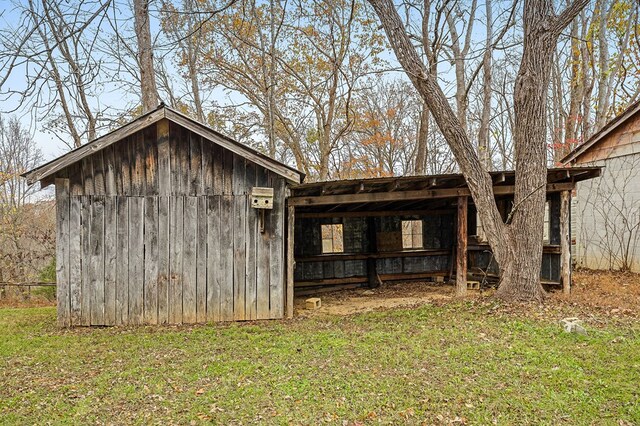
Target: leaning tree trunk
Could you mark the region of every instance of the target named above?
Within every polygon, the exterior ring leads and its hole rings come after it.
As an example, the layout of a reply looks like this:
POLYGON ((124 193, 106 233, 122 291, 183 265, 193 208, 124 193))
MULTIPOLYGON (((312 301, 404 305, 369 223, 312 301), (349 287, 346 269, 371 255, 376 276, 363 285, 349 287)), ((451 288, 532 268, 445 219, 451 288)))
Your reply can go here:
POLYGON ((509 300, 540 301, 545 295, 540 283, 543 238, 544 206, 546 194, 546 124, 545 120, 546 96, 549 80, 552 55, 560 32, 586 4, 589 0, 576 0, 559 15, 553 14, 552 0, 528 0, 524 2, 524 47, 523 56, 514 91, 516 120, 514 133, 516 168, 515 196, 514 207, 508 221, 504 223, 496 206, 491 177, 483 167, 469 138, 436 80, 431 77, 412 43, 392 0, 369 0, 379 18, 400 63, 427 105, 453 153, 464 176, 481 218, 488 240, 501 271, 502 280, 497 293, 499 297, 509 300))

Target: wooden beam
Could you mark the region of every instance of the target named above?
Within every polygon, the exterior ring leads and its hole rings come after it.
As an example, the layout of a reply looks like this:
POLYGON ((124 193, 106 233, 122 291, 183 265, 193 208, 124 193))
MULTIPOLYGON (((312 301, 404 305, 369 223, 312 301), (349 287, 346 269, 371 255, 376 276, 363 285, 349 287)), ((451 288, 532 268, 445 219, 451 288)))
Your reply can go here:
POLYGON ((467 291, 467 221, 468 199, 466 196, 458 197, 457 231, 456 279, 456 296, 465 296, 467 291))
POLYGON ((287 285, 286 294, 286 310, 287 318, 293 318, 294 302, 294 271, 295 267, 294 250, 294 236, 295 214, 295 207, 289 205, 288 209, 287 228, 287 242, 286 240, 287 248, 287 277, 286 281, 287 285))
POLYGON ((564 294, 569 295, 571 291, 571 246, 570 223, 570 215, 571 191, 564 191, 560 193, 560 223, 561 267, 560 276, 564 294))
POLYGON ((322 218, 343 217, 341 218, 350 217, 376 217, 399 216, 431 216, 454 213, 456 211, 452 209, 439 209, 435 210, 410 210, 388 211, 364 211, 360 212, 356 211, 338 212, 333 211, 327 212, 297 212, 297 218, 322 218))
MULTIPOLYGON (((403 201, 427 199, 432 199, 456 197, 467 197, 471 195, 468 188, 447 188, 445 189, 420 190, 389 192, 383 192, 352 194, 309 196, 298 196, 290 197, 288 200, 290 206, 310 206, 340 204, 347 204, 394 201, 403 201)), ((555 192, 573 189, 574 183, 547 184, 547 192, 555 192)), ((494 195, 499 195, 512 194, 516 187, 512 185, 494 186, 494 195)))

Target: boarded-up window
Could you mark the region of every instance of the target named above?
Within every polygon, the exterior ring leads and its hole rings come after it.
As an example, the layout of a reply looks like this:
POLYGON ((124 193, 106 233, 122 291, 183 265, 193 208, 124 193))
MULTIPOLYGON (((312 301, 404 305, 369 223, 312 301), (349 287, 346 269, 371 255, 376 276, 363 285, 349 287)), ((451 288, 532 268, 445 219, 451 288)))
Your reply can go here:
POLYGON ((422 220, 402 220, 402 235, 403 249, 419 249, 423 248, 422 220))
POLYGON ((340 253, 344 252, 343 237, 343 224, 327 224, 325 225, 321 225, 322 243, 322 253, 340 253))
POLYGON ((544 244, 549 244, 550 240, 550 217, 549 202, 545 202, 544 218, 543 239, 544 244))

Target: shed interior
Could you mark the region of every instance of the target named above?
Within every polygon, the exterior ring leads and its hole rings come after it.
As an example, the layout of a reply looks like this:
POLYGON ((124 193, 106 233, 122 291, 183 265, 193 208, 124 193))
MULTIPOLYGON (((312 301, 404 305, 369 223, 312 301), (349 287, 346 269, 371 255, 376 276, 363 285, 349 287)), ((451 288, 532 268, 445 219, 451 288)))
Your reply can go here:
MULTIPOLYGON (((387 178, 310 183, 293 186, 288 203, 295 208, 294 245, 295 270, 294 283, 296 293, 300 294, 321 288, 375 286, 384 281, 433 279, 439 281, 454 280, 457 272, 459 217, 466 223, 464 249, 467 266, 466 279, 481 281, 496 281, 499 277, 499 271, 477 217, 477 212, 462 174, 387 178)), ((550 169, 548 174, 545 241, 541 277, 542 284, 561 285, 561 193, 572 191, 576 181, 592 178, 599 174, 599 168, 550 169)), ((505 221, 512 207, 515 178, 514 172, 493 172, 492 176, 497 204, 505 221)))

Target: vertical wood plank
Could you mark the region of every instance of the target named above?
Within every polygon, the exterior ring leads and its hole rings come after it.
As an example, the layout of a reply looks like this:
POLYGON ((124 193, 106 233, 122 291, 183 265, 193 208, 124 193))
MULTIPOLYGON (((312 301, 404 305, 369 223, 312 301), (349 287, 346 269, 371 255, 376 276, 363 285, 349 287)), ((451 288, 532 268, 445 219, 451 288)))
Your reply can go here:
POLYGON ((189 150, 190 150, 189 161, 190 178, 189 183, 189 195, 195 196, 203 194, 202 185, 203 171, 201 147, 202 139, 198 134, 192 132, 188 132, 189 150))
POLYGON ((467 292, 467 219, 468 203, 468 197, 463 196, 458 197, 457 210, 457 239, 456 272, 456 296, 464 296, 467 292))
POLYGON ((69 226, 69 239, 70 243, 69 250, 69 275, 70 295, 71 325, 81 325, 81 312, 82 308, 81 303, 82 281, 82 256, 81 229, 82 225, 81 220, 81 215, 82 205, 80 196, 71 196, 70 201, 69 226))
POLYGON ((129 272, 129 218, 128 201, 130 197, 126 196, 119 196, 116 198, 117 220, 116 243, 116 324, 128 324, 128 310, 129 302, 128 298, 129 272))
POLYGON ((287 247, 287 258, 286 262, 287 268, 287 310, 286 308, 287 318, 293 318, 294 310, 294 270, 295 266, 294 251, 294 235, 295 213, 295 206, 290 206, 286 209, 288 210, 287 225, 287 239, 286 243, 287 247))
POLYGON ((174 196, 170 198, 170 214, 169 218, 170 226, 170 257, 169 255, 170 269, 168 311, 169 323, 174 324, 182 324, 183 316, 182 306, 183 300, 182 288, 183 274, 182 268, 183 264, 183 229, 184 197, 180 196, 174 196))
POLYGON ((91 232, 91 196, 86 195, 81 197, 81 259, 82 259, 81 268, 82 281, 81 286, 81 312, 79 325, 88 326, 91 324, 91 304, 90 267, 89 269, 91 254, 90 238, 91 232))
POLYGON ((116 179, 116 171, 118 168, 115 163, 116 159, 115 154, 115 145, 111 145, 104 148, 103 160, 104 162, 104 176, 105 194, 108 195, 113 196, 117 194, 116 179))
MULTIPOLYGON (((271 220, 272 211, 265 212, 265 227, 263 233, 258 233, 257 240, 257 272, 256 276, 257 286, 257 319, 270 319, 270 242, 272 233, 271 220)), ((257 175, 257 186, 266 187, 270 186, 269 175, 269 171, 263 168, 259 168, 257 175)))
POLYGON ((90 195, 94 194, 93 175, 93 168, 91 158, 92 157, 88 156, 81 159, 82 178, 84 188, 83 195, 90 195))
POLYGON ((223 195, 224 168, 224 162, 223 151, 221 147, 215 144, 211 144, 212 161, 213 175, 213 187, 212 194, 217 195, 223 195))
POLYGON ((166 324, 169 322, 168 309, 168 296, 170 269, 169 268, 170 239, 169 232, 170 221, 169 216, 169 196, 160 196, 158 200, 158 273, 157 295, 158 305, 158 324, 166 324))
POLYGON ((234 216, 233 220, 234 236, 233 242, 234 250, 234 261, 233 266, 234 276, 233 280, 234 288, 234 320, 243 320, 247 319, 245 310, 246 296, 246 244, 245 242, 247 197, 238 195, 234 197, 234 216))
POLYGON ((152 196, 146 196, 144 204, 144 290, 144 323, 149 324, 158 324, 158 263, 159 259, 158 242, 159 225, 158 210, 158 197, 152 196))
POLYGON ((157 136, 155 126, 149 126, 142 131, 143 135, 144 155, 145 155, 144 166, 144 175, 145 179, 144 186, 144 191, 143 195, 149 196, 150 195, 158 195, 158 153, 157 136))
POLYGON ((202 167, 203 176, 202 177, 203 194, 210 195, 214 195, 214 165, 213 152, 212 148, 214 144, 204 138, 201 138, 201 145, 202 167))
POLYGON ((232 152, 224 149, 222 149, 222 195, 232 195, 233 191, 234 161, 234 156, 232 152))
POLYGON ((105 325, 114 325, 116 322, 116 280, 117 268, 116 263, 117 249, 116 245, 117 233, 117 214, 116 197, 112 196, 106 196, 104 207, 104 321, 105 325))
POLYGON ((191 174, 189 157, 190 155, 189 130, 183 127, 180 127, 179 135, 178 154, 180 165, 180 175, 182 194, 185 195, 189 195, 190 191, 190 184, 191 174))
POLYGON ((74 196, 83 195, 84 191, 82 176, 81 162, 73 164, 69 167, 70 171, 69 175, 70 179, 70 195, 74 196))
POLYGON ((145 158, 146 160, 143 131, 140 131, 131 136, 131 155, 132 165, 131 169, 132 191, 132 195, 137 196, 144 195, 145 191, 145 158))
POLYGON ((183 193, 181 188, 182 180, 181 174, 182 172, 180 160, 180 127, 174 123, 169 122, 169 140, 170 162, 170 175, 171 189, 170 187, 171 194, 176 195, 183 193))
POLYGON ((69 250, 70 246, 69 235, 70 218, 69 181, 68 179, 55 178, 56 196, 56 270, 57 292, 57 322, 60 327, 67 327, 71 325, 70 279, 69 272, 69 250))
POLYGON ((157 152, 158 162, 158 168, 157 172, 158 178, 158 193, 162 196, 166 196, 171 194, 171 180, 170 157, 169 122, 167 119, 162 119, 156 123, 157 152))
MULTIPOLYGON (((245 275, 246 279, 245 288, 246 292, 245 297, 245 309, 246 319, 253 320, 257 319, 257 242, 259 230, 258 219, 260 212, 251 207, 247 194, 245 197, 245 218, 246 224, 244 233, 245 237, 246 246, 245 250, 246 254, 246 268, 245 275)), ((245 173, 245 193, 249 192, 250 188, 256 185, 256 165, 250 162, 246 162, 245 173)))
POLYGON ((221 215, 220 196, 211 196, 207 198, 207 321, 220 321, 221 277, 223 276, 221 268, 221 242, 222 238, 220 233, 221 225, 221 215))
POLYGON ((284 227, 285 195, 285 186, 284 179, 279 177, 273 177, 274 193, 274 205, 271 214, 271 219, 272 237, 270 243, 270 318, 282 318, 284 315, 285 282, 284 247, 285 231, 284 227))
POLYGON ((196 322, 204 324, 207 320, 207 231, 207 196, 197 196, 198 204, 197 209, 198 213, 197 222, 198 225, 196 239, 196 256, 197 260, 196 275, 196 322))
POLYGON ((89 270, 91 297, 91 325, 104 325, 105 296, 104 281, 104 196, 94 196, 91 203, 90 236, 90 244, 91 250, 89 270))
POLYGON ((234 319, 234 310, 233 306, 234 298, 234 232, 235 228, 234 223, 234 197, 228 195, 220 197, 220 268, 221 276, 219 277, 220 289, 220 321, 230 321, 234 319))
POLYGON ((560 277, 563 288, 563 293, 568 296, 571 292, 571 246, 570 221, 571 191, 562 191, 560 195, 560 238, 561 260, 560 277))
POLYGON ((129 197, 129 284, 128 288, 129 320, 129 324, 135 325, 142 324, 143 320, 143 303, 144 295, 143 291, 144 275, 144 205, 145 199, 142 197, 129 197))
POLYGON ((118 149, 118 153, 120 161, 120 174, 122 189, 120 194, 125 195, 132 195, 131 182, 131 174, 132 164, 130 146, 131 137, 128 137, 117 145, 118 149))
POLYGON ((246 211, 245 216, 245 240, 246 246, 245 251, 246 255, 245 268, 246 266, 245 277, 246 281, 245 286, 245 309, 246 319, 251 320, 257 319, 257 240, 259 231, 258 226, 258 218, 259 212, 255 209, 251 207, 247 197, 245 200, 245 207, 246 211))
POLYGON ((94 195, 104 195, 106 190, 105 184, 104 171, 103 150, 99 150, 101 151, 96 152, 90 156, 92 163, 93 171, 94 195))
POLYGON ((196 313, 197 273, 197 252, 196 243, 198 226, 197 222, 198 216, 197 212, 198 204, 197 197, 185 196, 184 215, 184 223, 183 227, 184 231, 183 256, 183 323, 194 324, 197 318, 196 313))

